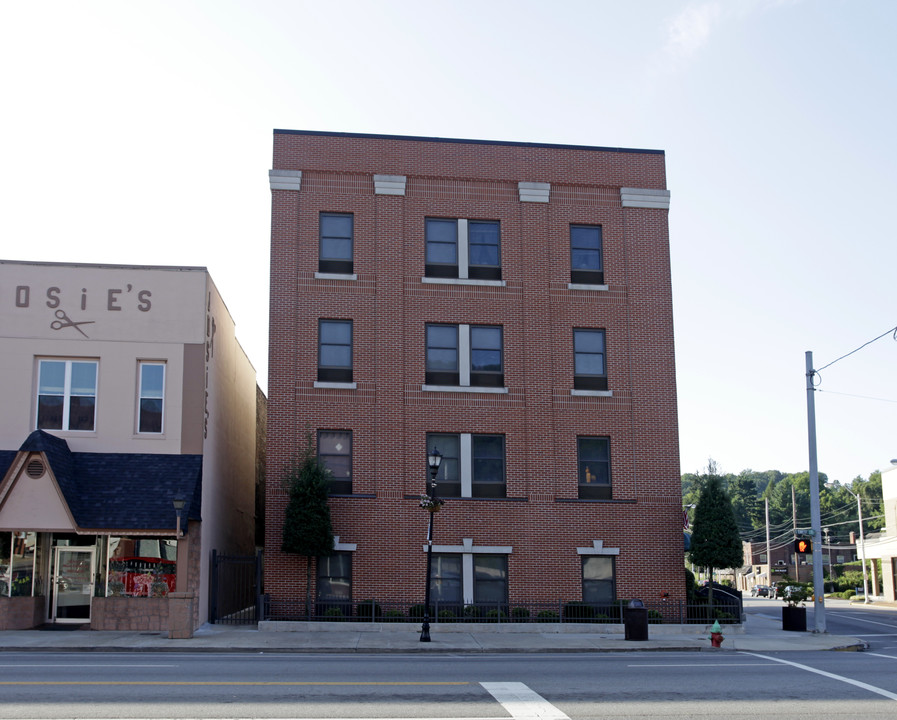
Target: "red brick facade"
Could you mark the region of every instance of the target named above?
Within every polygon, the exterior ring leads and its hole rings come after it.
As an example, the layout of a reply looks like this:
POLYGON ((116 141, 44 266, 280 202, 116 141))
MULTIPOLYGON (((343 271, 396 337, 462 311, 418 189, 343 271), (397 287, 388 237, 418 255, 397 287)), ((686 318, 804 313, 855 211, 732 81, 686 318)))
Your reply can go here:
POLYGON ((472 141, 275 131, 272 182, 271 296, 267 464, 265 591, 274 599, 305 598, 305 559, 280 552, 286 493, 281 484, 282 469, 302 443, 305 430, 352 430, 352 495, 330 498, 334 529, 341 543, 352 543, 352 600, 423 602, 427 514, 416 498, 426 489, 426 433, 489 433, 505 437, 505 498, 450 498, 436 518, 435 545, 505 548, 509 604, 582 600, 582 549, 598 549, 614 556, 616 597, 684 600, 681 504, 665 164, 663 152, 472 141), (433 390, 425 381, 426 323, 501 326, 505 392, 433 390), (425 217, 499 220, 502 283, 425 282, 425 217), (352 320, 352 387, 317 387, 318 324, 321 318, 352 320), (321 212, 354 215, 352 278, 317 277, 321 212), (608 393, 574 394, 573 328, 605 329, 608 393), (577 437, 610 438, 611 499, 578 499, 577 437), (571 224, 602 226, 604 283, 571 287, 571 224), (374 175, 403 176, 404 194, 376 193, 374 175), (518 183, 540 183, 544 201, 530 201, 518 183))

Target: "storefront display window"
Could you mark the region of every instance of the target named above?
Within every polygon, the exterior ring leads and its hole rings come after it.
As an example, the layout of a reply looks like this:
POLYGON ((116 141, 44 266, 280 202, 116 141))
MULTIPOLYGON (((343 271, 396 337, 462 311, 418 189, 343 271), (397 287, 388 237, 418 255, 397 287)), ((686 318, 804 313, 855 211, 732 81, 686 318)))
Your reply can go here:
POLYGON ((108 548, 108 568, 106 590, 106 596, 143 597, 163 597, 176 590, 176 573, 177 541, 169 538, 121 537, 110 537, 108 548))
POLYGON ((37 533, 16 531, 0 533, 0 596, 30 596, 34 593, 35 581, 35 553, 37 541, 37 533))

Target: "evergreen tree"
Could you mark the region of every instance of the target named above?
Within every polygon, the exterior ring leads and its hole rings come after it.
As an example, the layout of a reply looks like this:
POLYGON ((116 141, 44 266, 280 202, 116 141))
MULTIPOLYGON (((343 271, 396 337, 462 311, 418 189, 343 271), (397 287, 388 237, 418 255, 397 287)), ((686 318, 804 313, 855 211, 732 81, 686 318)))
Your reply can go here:
POLYGON ((311 574, 312 558, 333 555, 334 540, 329 506, 327 500, 332 473, 318 457, 313 446, 312 434, 309 430, 306 434, 306 447, 284 472, 283 482, 289 493, 290 500, 285 512, 281 551, 306 556, 306 614, 310 617, 311 574))
MULTIPOLYGON (((714 472, 715 467, 711 466, 703 479, 700 495, 695 511, 689 555, 692 562, 697 566, 711 569, 711 578, 713 569, 741 567, 743 560, 743 548, 731 501, 722 486, 722 479, 714 472)), ((712 606, 713 586, 711 582, 709 594, 710 602, 712 606)))

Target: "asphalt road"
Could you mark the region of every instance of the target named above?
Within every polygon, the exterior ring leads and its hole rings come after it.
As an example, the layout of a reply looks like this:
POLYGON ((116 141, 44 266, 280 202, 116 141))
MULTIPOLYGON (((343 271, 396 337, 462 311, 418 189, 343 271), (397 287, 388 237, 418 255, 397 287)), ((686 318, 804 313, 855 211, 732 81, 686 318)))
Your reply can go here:
POLYGON ((790 720, 842 718, 894 718, 897 714, 897 649, 871 652, 768 653, 652 652, 545 655, 273 655, 132 653, 124 655, 97 653, 76 654, 0 653, 0 718, 395 718, 516 718, 520 720, 584 720, 594 718, 725 718, 786 717, 790 720))
MULTIPOLYGON (((827 633, 860 638, 869 644, 870 651, 882 651, 897 655, 897 608, 884 607, 873 605, 867 606, 851 603, 847 601, 827 599, 825 603, 825 617, 827 633)), ((782 601, 762 598, 746 598, 744 603, 746 615, 759 614, 770 617, 781 618, 782 601)), ((815 627, 813 603, 807 602, 807 625, 809 631, 815 627)))

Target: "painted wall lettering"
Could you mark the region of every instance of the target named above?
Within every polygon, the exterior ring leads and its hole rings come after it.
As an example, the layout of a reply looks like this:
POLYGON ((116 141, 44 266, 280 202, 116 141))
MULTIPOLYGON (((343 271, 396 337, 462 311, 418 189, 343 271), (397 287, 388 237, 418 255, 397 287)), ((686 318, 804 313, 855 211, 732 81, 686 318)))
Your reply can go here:
MULTIPOLYGON (((152 291, 145 289, 135 289, 133 285, 128 284, 123 288, 105 288, 106 311, 119 312, 132 308, 142 312, 149 312, 152 308, 152 291), (126 299, 130 294, 130 300, 126 299)), ((42 290, 38 288, 33 289, 38 293, 43 292, 45 306, 51 309, 56 309, 64 305, 70 307, 76 301, 80 303, 80 310, 87 311, 90 307, 97 305, 96 300, 102 298, 102 290, 96 290, 90 291, 86 288, 81 288, 79 298, 75 293, 63 291, 59 286, 49 286, 42 290)), ((31 308, 30 302, 33 287, 26 285, 19 285, 14 288, 14 305, 18 308, 31 308)))
POLYGON ((51 287, 47 289, 46 295, 47 299, 46 306, 52 309, 56 308, 60 305, 59 294, 61 289, 57 287, 51 287))
POLYGON ((19 286, 16 288, 15 301, 17 307, 28 307, 30 299, 30 286, 19 286))

